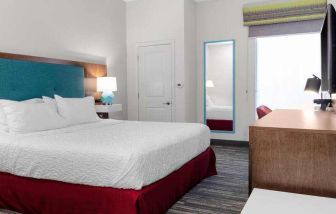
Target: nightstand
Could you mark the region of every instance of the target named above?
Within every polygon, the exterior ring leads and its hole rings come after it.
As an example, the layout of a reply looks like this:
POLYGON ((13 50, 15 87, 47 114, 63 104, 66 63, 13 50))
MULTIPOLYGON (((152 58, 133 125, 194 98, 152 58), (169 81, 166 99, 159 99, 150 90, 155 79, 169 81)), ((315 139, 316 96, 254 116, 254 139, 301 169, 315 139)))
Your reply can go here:
POLYGON ((122 111, 122 104, 119 104, 105 105, 101 103, 96 103, 95 105, 96 111, 98 115, 101 119, 108 119, 110 118, 115 114, 122 111))

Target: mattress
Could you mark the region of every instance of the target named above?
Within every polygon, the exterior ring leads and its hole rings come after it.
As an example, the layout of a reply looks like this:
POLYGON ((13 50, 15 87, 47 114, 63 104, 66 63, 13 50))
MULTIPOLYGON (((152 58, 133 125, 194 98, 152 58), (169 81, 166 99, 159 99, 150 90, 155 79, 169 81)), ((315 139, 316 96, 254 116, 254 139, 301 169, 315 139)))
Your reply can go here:
POLYGON ((214 120, 232 120, 233 116, 232 106, 222 106, 214 105, 212 106, 207 106, 206 110, 207 118, 207 119, 214 120))
POLYGON ((126 189, 139 189, 163 178, 179 168, 192 159, 206 150, 210 144, 210 133, 208 128, 201 124, 167 123, 108 120, 103 120, 96 123, 88 124, 61 129, 20 135, 6 134, 0 134, 0 171, 14 175, 32 178, 53 180, 71 183, 105 187, 110 187, 126 189))

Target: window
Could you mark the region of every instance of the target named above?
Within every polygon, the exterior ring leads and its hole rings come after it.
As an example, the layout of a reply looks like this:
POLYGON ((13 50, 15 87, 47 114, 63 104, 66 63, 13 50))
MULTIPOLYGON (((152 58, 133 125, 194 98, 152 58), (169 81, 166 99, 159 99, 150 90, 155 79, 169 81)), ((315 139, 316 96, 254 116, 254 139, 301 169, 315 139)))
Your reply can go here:
POLYGON ((313 33, 311 34, 305 34, 282 36, 259 38, 257 40, 257 89, 256 102, 257 106, 265 105, 273 109, 295 109, 312 108, 313 104, 313 99, 318 97, 318 94, 308 94, 304 92, 306 80, 314 74, 319 77, 321 76, 321 54, 320 33, 313 33))

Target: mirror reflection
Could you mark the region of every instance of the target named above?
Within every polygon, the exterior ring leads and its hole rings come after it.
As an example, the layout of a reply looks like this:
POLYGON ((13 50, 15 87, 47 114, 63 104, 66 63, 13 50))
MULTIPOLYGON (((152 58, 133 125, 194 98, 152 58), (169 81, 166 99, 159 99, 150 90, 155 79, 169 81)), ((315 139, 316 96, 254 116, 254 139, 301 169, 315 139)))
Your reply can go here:
POLYGON ((205 54, 205 92, 205 122, 212 131, 234 132, 234 61, 234 40, 226 41, 205 42, 204 48, 205 54))

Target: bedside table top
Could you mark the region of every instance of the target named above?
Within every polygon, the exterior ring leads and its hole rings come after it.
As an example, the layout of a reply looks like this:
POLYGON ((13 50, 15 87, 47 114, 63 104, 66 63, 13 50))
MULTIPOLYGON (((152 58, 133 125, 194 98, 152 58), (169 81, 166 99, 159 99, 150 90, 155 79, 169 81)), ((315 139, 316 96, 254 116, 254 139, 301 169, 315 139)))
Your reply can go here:
POLYGON ((121 112, 122 110, 122 104, 115 104, 109 105, 105 105, 101 103, 95 104, 96 112, 105 112, 112 113, 121 112))

